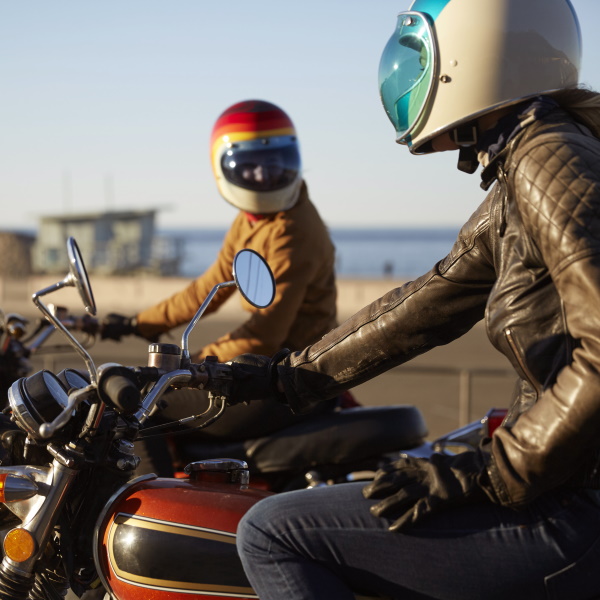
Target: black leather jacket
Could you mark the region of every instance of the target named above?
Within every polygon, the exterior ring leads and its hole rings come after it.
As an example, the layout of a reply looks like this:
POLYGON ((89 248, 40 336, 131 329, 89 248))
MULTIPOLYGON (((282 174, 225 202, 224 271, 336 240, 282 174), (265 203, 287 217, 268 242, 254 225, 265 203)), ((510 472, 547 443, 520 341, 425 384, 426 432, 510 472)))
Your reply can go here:
POLYGON ((291 407, 298 412, 349 387, 355 386, 436 346, 451 342, 484 317, 490 342, 512 362, 520 381, 506 422, 483 448, 487 469, 488 494, 504 505, 521 506, 544 492, 566 483, 594 487, 598 482, 596 457, 600 448, 600 141, 558 108, 522 131, 483 172, 484 185, 493 185, 486 199, 463 227, 449 255, 425 275, 385 294, 313 345, 288 357, 277 369, 291 407))

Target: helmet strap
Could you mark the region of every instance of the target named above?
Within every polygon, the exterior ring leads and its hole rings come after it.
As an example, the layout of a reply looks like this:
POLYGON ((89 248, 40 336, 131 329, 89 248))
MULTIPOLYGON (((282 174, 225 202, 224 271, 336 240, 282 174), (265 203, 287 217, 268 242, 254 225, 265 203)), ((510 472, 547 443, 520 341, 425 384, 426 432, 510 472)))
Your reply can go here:
POLYGON ((451 131, 451 136, 456 145, 460 147, 457 168, 461 171, 472 175, 477 169, 479 165, 477 156, 476 145, 478 138, 478 129, 476 125, 472 123, 461 126, 451 131))
POLYGON ((457 166, 459 170, 468 174, 473 174, 477 169, 479 165, 479 162, 477 157, 477 153, 474 146, 462 146, 459 151, 459 156, 457 166))

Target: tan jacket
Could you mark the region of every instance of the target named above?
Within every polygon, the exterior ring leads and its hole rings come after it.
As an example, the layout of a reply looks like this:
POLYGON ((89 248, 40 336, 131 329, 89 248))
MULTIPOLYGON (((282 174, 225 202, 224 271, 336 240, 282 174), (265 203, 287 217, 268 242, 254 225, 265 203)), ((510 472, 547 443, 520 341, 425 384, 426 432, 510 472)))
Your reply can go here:
MULTIPOLYGON (((225 237, 223 245, 215 262, 209 269, 180 292, 137 315, 138 328, 143 335, 163 333, 175 327, 189 322, 214 285, 231 280, 233 258, 240 249, 249 248, 259 252, 268 262, 273 272, 277 287, 274 303, 266 309, 255 309, 240 296, 242 307, 250 313, 250 318, 236 329, 201 349, 197 356, 215 355, 222 362, 246 352, 271 355, 281 348, 300 349, 317 340, 336 325, 336 293, 334 269, 334 248, 326 228, 308 195, 306 184, 303 184, 297 204, 291 209, 274 214, 252 223, 245 213, 240 212, 225 237)), ((220 289, 204 314, 215 312, 237 290, 233 287, 220 289)))

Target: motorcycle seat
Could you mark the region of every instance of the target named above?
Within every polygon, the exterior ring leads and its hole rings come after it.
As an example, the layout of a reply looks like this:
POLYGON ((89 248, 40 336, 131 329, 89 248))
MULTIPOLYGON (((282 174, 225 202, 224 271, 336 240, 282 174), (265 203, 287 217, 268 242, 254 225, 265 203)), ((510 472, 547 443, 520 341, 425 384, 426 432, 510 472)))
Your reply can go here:
POLYGON ((316 416, 263 437, 237 442, 217 443, 211 442, 185 441, 185 455, 196 460, 218 458, 235 458, 246 461, 251 469, 263 473, 272 473, 313 468, 320 465, 338 465, 355 463, 391 452, 410 449, 422 444, 428 432, 422 415, 418 408, 409 404, 385 407, 356 407, 316 416))

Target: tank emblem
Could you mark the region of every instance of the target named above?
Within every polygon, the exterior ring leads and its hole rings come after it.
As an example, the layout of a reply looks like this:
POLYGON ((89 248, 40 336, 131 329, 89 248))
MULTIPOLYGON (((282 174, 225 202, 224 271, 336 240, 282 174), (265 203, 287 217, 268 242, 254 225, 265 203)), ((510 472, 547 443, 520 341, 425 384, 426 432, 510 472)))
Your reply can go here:
POLYGON ((236 550, 234 533, 121 513, 116 516, 110 527, 107 540, 108 557, 112 571, 119 580, 142 588, 235 598, 258 598, 246 578, 236 550))

